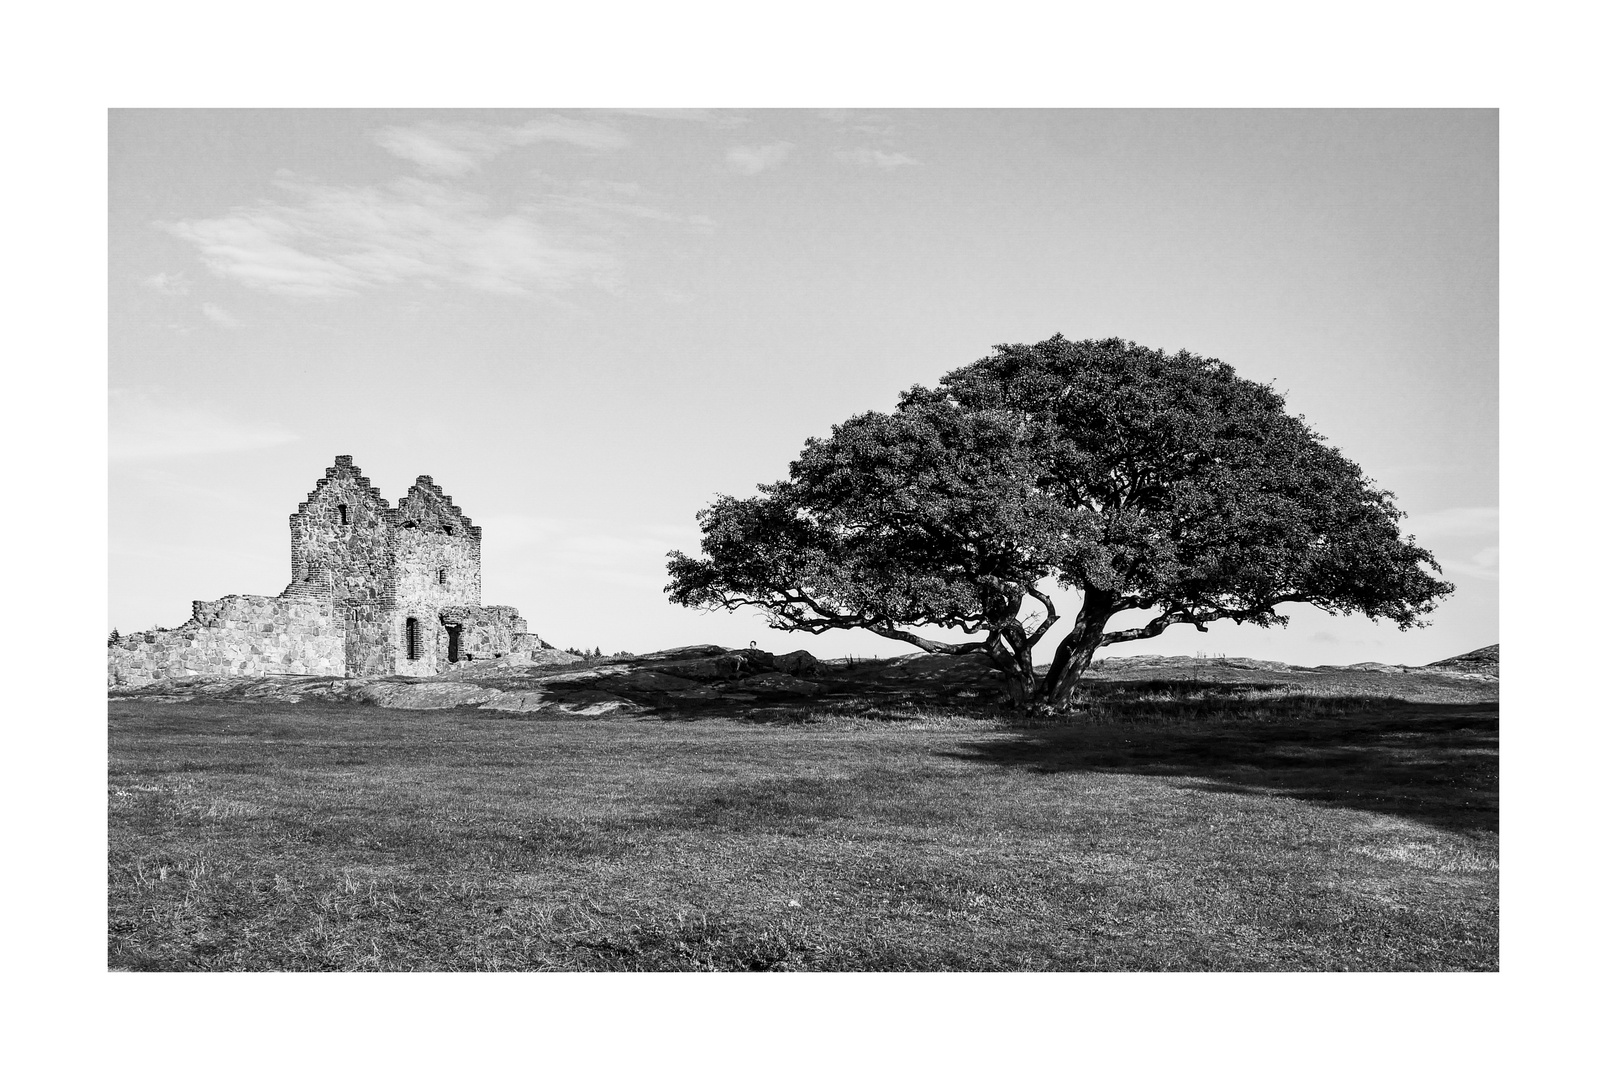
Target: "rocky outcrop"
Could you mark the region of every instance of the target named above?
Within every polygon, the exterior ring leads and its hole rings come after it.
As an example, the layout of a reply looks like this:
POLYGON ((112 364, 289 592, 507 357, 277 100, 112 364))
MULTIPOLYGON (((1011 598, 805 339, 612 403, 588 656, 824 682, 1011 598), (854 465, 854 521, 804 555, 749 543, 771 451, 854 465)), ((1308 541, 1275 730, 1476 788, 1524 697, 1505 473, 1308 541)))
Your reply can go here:
POLYGON ((1476 674, 1499 677, 1499 644, 1485 647, 1429 664, 1428 668, 1448 672, 1456 672, 1466 674, 1476 674))
POLYGON ((1312 672, 1321 673, 1358 673, 1397 674, 1420 673, 1467 678, 1498 679, 1498 646, 1490 646, 1420 667, 1372 662, 1363 662, 1347 665, 1324 665, 1305 667, 1280 662, 1241 657, 1195 657, 1148 654, 1100 658, 1090 665, 1091 672, 1115 675, 1126 675, 1142 671, 1190 673, 1202 673, 1214 670, 1236 670, 1296 674, 1312 672))
MULTIPOLYGON (((771 707, 848 702, 994 703, 1002 700, 1002 679, 983 656, 908 655, 884 660, 820 660, 803 650, 777 655, 760 650, 701 645, 642 655, 589 660, 556 650, 456 664, 436 676, 371 675, 361 677, 317 676, 173 677, 141 687, 115 686, 112 696, 161 699, 347 703, 401 710, 476 709, 523 715, 595 716, 748 714, 771 707)), ((1492 647, 1423 667, 1370 664, 1308 668, 1252 659, 1145 656, 1106 658, 1094 664, 1090 675, 1104 681, 1189 681, 1353 687, 1357 693, 1379 693, 1381 685, 1433 683, 1441 689, 1459 683, 1471 692, 1497 692, 1497 651, 1492 647)))
POLYGON ((381 680, 362 686, 355 694, 356 699, 389 708, 416 709, 440 709, 482 704, 499 696, 502 692, 495 689, 463 683, 426 681, 406 682, 381 680))
POLYGON ((777 656, 758 649, 733 650, 707 645, 589 663, 563 653, 462 663, 437 677, 373 676, 358 678, 299 678, 273 677, 169 680, 138 689, 116 689, 114 695, 168 700, 213 699, 352 702, 405 710, 474 708, 516 713, 550 713, 586 716, 619 715, 809 701, 838 694, 889 699, 962 697, 974 699, 997 684, 997 675, 981 657, 914 656, 872 661, 823 661, 802 650, 777 656))

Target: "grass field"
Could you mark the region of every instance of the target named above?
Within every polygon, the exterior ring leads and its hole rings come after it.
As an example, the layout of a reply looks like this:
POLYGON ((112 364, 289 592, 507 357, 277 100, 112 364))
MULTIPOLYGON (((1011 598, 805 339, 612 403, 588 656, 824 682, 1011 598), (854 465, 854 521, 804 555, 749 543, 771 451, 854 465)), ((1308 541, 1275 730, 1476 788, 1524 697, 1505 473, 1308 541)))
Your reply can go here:
POLYGON ((676 718, 618 720, 519 716, 468 709, 418 713, 352 705, 273 705, 113 700, 110 723, 109 967, 140 970, 1089 970, 1494 970, 1497 965, 1497 709, 1493 701, 1404 701, 1377 694, 1304 694, 1299 686, 1218 683, 1092 683, 1083 719, 1026 728, 986 709, 902 706, 864 701, 676 718))

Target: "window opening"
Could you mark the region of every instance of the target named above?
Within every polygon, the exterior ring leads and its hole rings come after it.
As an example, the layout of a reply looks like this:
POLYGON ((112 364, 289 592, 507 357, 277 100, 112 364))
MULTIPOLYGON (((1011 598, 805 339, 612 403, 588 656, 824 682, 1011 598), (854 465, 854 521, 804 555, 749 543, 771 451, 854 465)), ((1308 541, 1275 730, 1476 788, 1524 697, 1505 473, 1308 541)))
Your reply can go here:
POLYGON ((406 659, 411 660, 419 660, 421 655, 421 641, 419 620, 409 616, 406 620, 406 659))
POLYGON ((454 534, 453 528, 450 526, 444 526, 444 531, 445 535, 450 536, 454 534))
POLYGON ((444 568, 438 569, 438 584, 443 585, 447 585, 448 575, 448 571, 444 568))
POLYGON ((346 526, 350 524, 347 504, 339 504, 337 507, 339 518, 339 525, 346 526))

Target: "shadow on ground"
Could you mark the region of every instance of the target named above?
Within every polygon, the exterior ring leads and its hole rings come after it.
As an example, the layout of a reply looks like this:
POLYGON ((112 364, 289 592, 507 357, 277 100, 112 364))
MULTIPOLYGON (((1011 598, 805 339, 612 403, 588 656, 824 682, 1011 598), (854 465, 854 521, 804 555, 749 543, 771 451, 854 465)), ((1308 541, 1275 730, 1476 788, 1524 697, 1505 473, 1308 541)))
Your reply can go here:
POLYGON ((1498 707, 1495 702, 1428 703, 1378 697, 1283 694, 1272 700, 1257 700, 1260 684, 1216 684, 1209 702, 1168 699, 1167 685, 1130 683, 1101 686, 1090 695, 1081 718, 966 743, 943 756, 1044 773, 1103 772, 1192 778, 1205 790, 1283 795, 1325 805, 1396 815, 1457 833, 1498 832, 1498 707))

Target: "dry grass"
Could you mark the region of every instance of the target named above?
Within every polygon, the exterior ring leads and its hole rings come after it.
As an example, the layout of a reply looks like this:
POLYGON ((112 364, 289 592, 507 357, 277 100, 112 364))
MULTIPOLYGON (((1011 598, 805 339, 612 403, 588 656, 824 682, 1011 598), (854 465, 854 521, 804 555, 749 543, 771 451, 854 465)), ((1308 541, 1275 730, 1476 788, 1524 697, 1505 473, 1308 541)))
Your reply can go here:
POLYGON ((1092 685, 1080 719, 1029 729, 985 708, 849 701, 692 720, 529 719, 467 710, 417 714, 366 707, 116 701, 111 708, 110 966, 115 969, 574 970, 1494 969, 1497 963, 1496 706, 1295 691, 1259 680, 1234 686, 1102 682, 1092 685))

